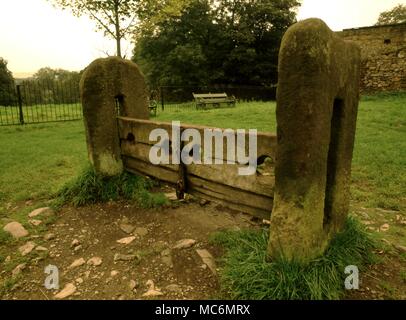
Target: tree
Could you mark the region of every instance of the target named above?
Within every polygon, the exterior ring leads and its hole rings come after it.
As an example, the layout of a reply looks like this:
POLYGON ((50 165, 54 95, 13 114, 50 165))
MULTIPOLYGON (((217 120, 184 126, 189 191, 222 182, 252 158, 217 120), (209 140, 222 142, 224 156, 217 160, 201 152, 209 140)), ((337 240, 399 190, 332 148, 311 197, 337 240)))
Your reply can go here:
POLYGON ((69 9, 77 17, 85 15, 96 21, 97 29, 104 31, 105 36, 113 38, 116 42, 117 56, 122 57, 121 44, 121 40, 126 38, 130 34, 134 32, 133 28, 135 24, 137 16, 137 8, 138 0, 106 0, 102 1, 98 0, 47 0, 52 2, 54 5, 63 9, 69 9))
POLYGON ((376 25, 385 25, 401 23, 406 23, 406 5, 399 4, 399 5, 388 11, 382 12, 379 17, 378 21, 376 25))
POLYGON ((9 106, 14 104, 15 100, 15 92, 14 87, 15 87, 13 75, 12 74, 9 70, 7 66, 8 62, 4 59, 0 57, 0 105, 5 106, 9 106))
POLYGON ((162 17, 150 28, 144 28, 136 33, 134 55, 133 60, 138 63, 146 76, 150 85, 154 87, 161 85, 201 85, 224 84, 251 85, 268 85, 276 83, 277 77, 278 52, 282 37, 287 28, 296 21, 296 14, 295 9, 300 5, 298 0, 193 0, 186 3, 181 10, 179 15, 169 15, 162 17))

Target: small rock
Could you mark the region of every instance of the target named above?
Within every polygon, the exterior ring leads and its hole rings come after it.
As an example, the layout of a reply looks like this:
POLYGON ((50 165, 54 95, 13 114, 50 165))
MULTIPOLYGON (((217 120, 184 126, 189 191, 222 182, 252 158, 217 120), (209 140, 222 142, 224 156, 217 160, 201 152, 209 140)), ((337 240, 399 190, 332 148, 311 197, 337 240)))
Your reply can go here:
POLYGON ((265 225, 271 225, 271 224, 270 220, 263 219, 262 223, 265 225))
POLYGON ((12 272, 12 276, 15 277, 21 273, 26 267, 26 264, 24 263, 22 264, 20 264, 14 268, 12 272))
POLYGON ((35 248, 35 250, 41 252, 45 252, 49 250, 47 248, 42 246, 39 246, 35 248))
POLYGON ((69 269, 76 268, 81 266, 85 264, 87 262, 83 259, 85 258, 81 258, 76 260, 67 268, 69 269))
POLYGON ((24 245, 20 247, 18 249, 22 256, 25 256, 33 251, 36 246, 37 245, 33 242, 31 241, 29 242, 28 242, 24 245))
POLYGON ((34 226, 38 226, 43 223, 41 222, 43 221, 35 219, 31 219, 30 221, 29 219, 29 223, 33 225, 34 226))
POLYGON ((203 207, 209 204, 211 202, 205 199, 201 199, 203 200, 200 200, 199 205, 203 207))
POLYGON ((140 260, 140 257, 137 255, 128 255, 117 253, 114 256, 114 261, 125 261, 140 260))
POLYGON ((131 291, 134 291, 139 285, 136 281, 132 280, 131 279, 129 286, 131 291))
POLYGON ((62 291, 55 295, 55 298, 58 299, 63 299, 68 297, 74 294, 76 290, 76 288, 74 284, 70 283, 68 283, 64 288, 62 291))
POLYGON ((94 266, 100 266, 102 263, 102 259, 99 257, 94 257, 92 258, 87 261, 87 265, 94 266))
POLYGON ((149 290, 141 296, 146 297, 154 297, 161 296, 164 294, 157 288, 155 288, 154 282, 152 280, 148 280, 146 284, 149 288, 149 290))
POLYGON ((54 215, 54 211, 50 208, 48 207, 44 207, 46 208, 40 208, 35 210, 28 214, 29 218, 34 218, 41 215, 42 216, 46 217, 50 217, 54 215))
POLYGON ((133 242, 136 238, 135 236, 131 236, 133 237, 129 237, 123 238, 119 240, 117 240, 117 243, 127 245, 133 242))
POLYGON ((80 241, 78 239, 74 239, 71 244, 71 248, 73 248, 79 245, 80 245, 80 241))
POLYGON ((128 234, 130 234, 134 231, 135 227, 127 223, 121 223, 123 224, 119 224, 121 225, 119 226, 122 231, 128 234))
POLYGON ((172 284, 167 286, 166 287, 165 289, 170 292, 174 292, 178 293, 182 291, 181 287, 178 285, 176 284, 172 284))
POLYGON ((55 234, 51 233, 49 233, 45 235, 44 238, 45 241, 49 241, 55 239, 56 235, 55 237, 55 234))
POLYGON ((203 250, 197 249, 196 251, 199 256, 200 256, 202 260, 208 267, 212 272, 215 275, 217 275, 216 265, 213 256, 205 249, 201 249, 203 250))
POLYGON ((82 249, 82 245, 77 245, 79 246, 74 247, 74 251, 77 252, 81 250, 82 249))
POLYGON ((84 282, 83 278, 79 278, 77 279, 76 280, 76 281, 78 284, 82 284, 84 282))
POLYGON ((192 239, 185 239, 177 242, 173 248, 174 249, 184 249, 189 248, 193 246, 197 243, 197 241, 192 239))
POLYGON ((139 227, 135 229, 134 234, 140 237, 143 237, 147 235, 148 233, 148 229, 141 227, 139 227))
POLYGON ((9 263, 11 260, 11 256, 7 256, 5 260, 5 263, 9 263))
POLYGON ((389 224, 385 224, 383 225, 379 228, 381 232, 385 232, 389 230, 390 228, 389 224))
POLYGON ((161 252, 161 259, 164 264, 171 268, 173 267, 173 263, 171 254, 171 250, 169 249, 167 249, 161 252))
POLYGON ((9 223, 2 229, 6 232, 10 233, 13 237, 17 239, 28 236, 29 234, 29 233, 20 223, 16 222, 13 222, 9 223))
POLYGON ((118 275, 120 273, 118 271, 114 270, 110 272, 112 273, 110 274, 112 278, 113 277, 114 277, 118 275))

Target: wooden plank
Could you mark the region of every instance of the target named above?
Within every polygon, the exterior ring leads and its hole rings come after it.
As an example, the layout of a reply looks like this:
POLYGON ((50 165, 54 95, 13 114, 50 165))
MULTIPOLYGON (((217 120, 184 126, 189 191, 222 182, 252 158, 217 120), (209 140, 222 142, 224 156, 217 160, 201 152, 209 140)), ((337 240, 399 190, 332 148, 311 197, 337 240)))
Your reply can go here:
MULTIPOLYGON (((139 160, 150 163, 152 165, 150 161, 149 154, 152 146, 146 144, 134 142, 130 142, 122 139, 121 144, 121 153, 122 155, 138 159, 139 160)), ((173 171, 178 171, 179 169, 179 165, 167 164, 160 164, 160 166, 167 168, 173 171)), ((171 154, 169 155, 170 163, 172 163, 172 158, 171 154)))
POLYGON ((187 191, 189 192, 193 190, 196 190, 200 192, 205 193, 223 200, 233 203, 237 205, 240 204, 264 210, 271 210, 273 205, 273 197, 268 197, 240 190, 221 184, 210 181, 205 180, 200 178, 188 175, 187 178, 187 191))
POLYGON ((275 178, 273 175, 265 175, 255 174, 251 176, 241 176, 238 174, 238 170, 241 166, 225 164, 223 165, 197 165, 194 164, 187 166, 188 175, 192 175, 206 180, 226 185, 230 187, 269 197, 273 197, 274 192, 275 178))
MULTIPOLYGON (((172 140, 172 130, 171 123, 136 119, 123 117, 118 117, 120 139, 127 140, 130 133, 136 142, 153 145, 157 142, 149 141, 149 135, 152 130, 161 128, 167 131, 169 135, 169 139, 172 140)), ((262 132, 258 132, 257 137, 257 153, 258 157, 264 156, 268 156, 275 160, 276 153, 277 139, 275 134, 262 132)), ((219 129, 223 130, 225 129, 205 126, 182 124, 181 127, 182 130, 189 129, 194 129, 198 130, 202 138, 203 151, 204 153, 204 129, 219 129)), ((223 147, 223 159, 227 159, 227 143, 225 141, 223 147)), ((246 154, 248 154, 248 150, 249 144, 248 145, 249 132, 246 130, 246 145, 245 143, 246 154)), ((212 150, 214 150, 214 143, 215 139, 212 139, 212 150)), ((213 152, 213 158, 215 158, 215 154, 213 152)))
POLYGON ((269 220, 271 215, 271 211, 264 211, 264 210, 248 206, 245 206, 241 204, 236 204, 217 198, 205 193, 200 192, 196 190, 192 190, 188 192, 188 193, 197 197, 211 201, 216 202, 229 208, 237 211, 242 212, 249 214, 250 214, 261 219, 265 219, 269 220))
POLYGON ((125 169, 129 171, 133 170, 140 172, 145 175, 153 177, 163 181, 171 183, 176 184, 178 180, 178 172, 169 169, 164 167, 152 165, 151 163, 147 162, 137 159, 125 156, 122 156, 125 169))

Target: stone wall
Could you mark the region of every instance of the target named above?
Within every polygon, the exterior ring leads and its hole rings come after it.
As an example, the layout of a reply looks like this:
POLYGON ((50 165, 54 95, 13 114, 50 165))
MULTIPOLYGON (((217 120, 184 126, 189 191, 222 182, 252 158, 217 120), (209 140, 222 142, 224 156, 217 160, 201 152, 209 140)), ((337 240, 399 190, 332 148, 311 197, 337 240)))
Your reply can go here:
POLYGON ((355 29, 348 29, 338 33, 342 38, 356 42, 361 48, 362 60, 361 83, 361 92, 395 91, 406 90, 406 23, 394 25, 366 27, 355 29))

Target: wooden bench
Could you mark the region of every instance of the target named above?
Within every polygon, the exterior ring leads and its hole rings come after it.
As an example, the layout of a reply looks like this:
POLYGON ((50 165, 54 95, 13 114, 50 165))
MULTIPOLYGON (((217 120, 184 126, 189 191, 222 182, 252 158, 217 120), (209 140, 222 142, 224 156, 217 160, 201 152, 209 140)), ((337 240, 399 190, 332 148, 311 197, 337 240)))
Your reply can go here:
POLYGON ((229 107, 235 107, 236 101, 235 97, 233 96, 229 97, 226 93, 219 93, 211 94, 213 93, 203 94, 197 94, 193 93, 193 96, 195 100, 197 109, 204 109, 210 106, 213 108, 220 108, 223 103, 224 106, 224 104, 229 107))

